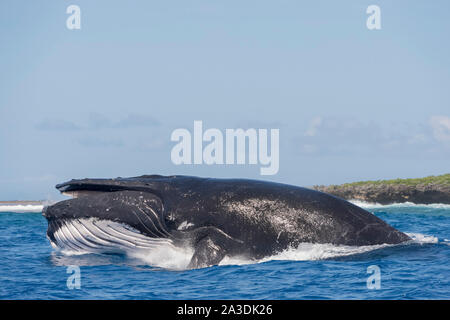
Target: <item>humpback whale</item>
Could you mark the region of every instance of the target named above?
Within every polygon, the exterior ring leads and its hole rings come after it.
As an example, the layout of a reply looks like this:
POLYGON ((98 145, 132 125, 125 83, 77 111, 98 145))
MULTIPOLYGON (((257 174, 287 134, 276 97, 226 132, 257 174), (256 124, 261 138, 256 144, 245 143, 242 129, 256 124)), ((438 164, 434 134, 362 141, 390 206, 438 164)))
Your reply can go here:
POLYGON ((191 248, 193 252, 188 268, 197 268, 217 265, 226 256, 240 256, 252 259, 260 259, 297 246, 302 243, 324 243, 355 246, 385 244, 398 244, 411 239, 371 213, 343 199, 314 190, 280 183, 243 179, 221 179, 181 176, 144 175, 139 177, 107 179, 79 179, 59 184, 55 187, 62 193, 74 197, 44 208, 43 214, 48 221, 47 237, 54 247, 76 251, 101 252, 119 252, 127 248, 139 248, 150 250, 162 245, 191 248))

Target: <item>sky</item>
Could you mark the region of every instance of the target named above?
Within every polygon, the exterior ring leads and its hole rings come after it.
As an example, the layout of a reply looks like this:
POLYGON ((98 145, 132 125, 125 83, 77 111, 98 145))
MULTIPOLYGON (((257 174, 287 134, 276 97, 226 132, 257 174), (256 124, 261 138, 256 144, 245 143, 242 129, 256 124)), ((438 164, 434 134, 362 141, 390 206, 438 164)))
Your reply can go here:
POLYGON ((209 0, 159 1, 111 1, 95 0, 47 1, 1 0, 0 6, 0 200, 37 199, 56 200, 59 196, 53 185, 73 178, 133 176, 145 174, 181 174, 211 177, 262 179, 304 186, 332 184, 371 179, 421 177, 449 172, 450 136, 450 1, 356 1, 213 1, 209 0), (193 129, 194 120, 201 120, 205 129, 250 128, 280 129, 279 171, 276 175, 260 176, 260 165, 174 165, 170 156, 175 143, 169 139, 176 128, 193 129), (369 30, 366 25, 368 5, 379 5, 381 12, 381 30, 369 30), (81 30, 71 30, 66 27, 68 5, 77 5, 81 10, 81 30))

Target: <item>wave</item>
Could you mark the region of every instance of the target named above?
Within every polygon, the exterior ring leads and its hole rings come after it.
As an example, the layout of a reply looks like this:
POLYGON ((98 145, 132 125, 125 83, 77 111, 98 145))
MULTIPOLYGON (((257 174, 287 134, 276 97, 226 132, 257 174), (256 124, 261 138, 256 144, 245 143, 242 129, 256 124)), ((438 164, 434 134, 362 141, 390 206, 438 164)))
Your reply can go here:
POLYGON ((0 205, 0 212, 20 213, 39 213, 43 211, 44 205, 0 205))
POLYGON ((437 203, 429 204, 416 204, 411 202, 395 203, 384 205, 379 203, 375 203, 367 202, 359 200, 348 200, 352 203, 362 208, 368 209, 383 208, 397 208, 401 207, 418 208, 441 209, 450 209, 450 204, 437 203))
POLYGON ((351 246, 327 244, 303 243, 296 248, 289 248, 277 254, 258 260, 252 260, 241 257, 226 257, 219 265, 243 265, 247 264, 260 263, 277 260, 280 261, 302 261, 321 260, 349 256, 364 253, 394 245, 385 244, 368 246, 351 246))
MULTIPOLYGON (((266 262, 276 260, 301 261, 322 260, 356 255, 370 252, 375 250, 392 247, 400 246, 406 244, 386 244, 362 246, 351 246, 327 244, 302 243, 296 248, 290 248, 280 253, 256 261, 239 257, 226 257, 219 265, 241 265, 266 262)), ((418 244, 435 244, 439 243, 439 239, 435 236, 416 233, 406 233, 413 239, 405 245, 418 244)), ((444 244, 448 244, 444 239, 444 244)))
MULTIPOLYGON (((234 265, 242 265, 257 264, 272 261, 305 261, 322 260, 349 256, 366 253, 375 250, 395 246, 395 245, 386 244, 367 246, 350 246, 327 244, 301 243, 297 248, 289 248, 277 254, 257 260, 239 256, 226 256, 219 264, 219 266, 234 265)), ((121 252, 128 258, 141 261, 141 264, 163 269, 177 271, 188 270, 188 265, 194 252, 192 248, 181 248, 172 246, 168 244, 159 245, 161 246, 146 250, 139 248, 128 248, 121 252)), ((102 253, 100 250, 80 250, 64 249, 58 248, 61 253, 67 256, 77 256, 79 257, 87 254, 96 253, 102 253)), ((119 250, 107 250, 102 252, 105 253, 119 253, 119 250)), ((71 264, 76 263, 71 260, 71 264)))

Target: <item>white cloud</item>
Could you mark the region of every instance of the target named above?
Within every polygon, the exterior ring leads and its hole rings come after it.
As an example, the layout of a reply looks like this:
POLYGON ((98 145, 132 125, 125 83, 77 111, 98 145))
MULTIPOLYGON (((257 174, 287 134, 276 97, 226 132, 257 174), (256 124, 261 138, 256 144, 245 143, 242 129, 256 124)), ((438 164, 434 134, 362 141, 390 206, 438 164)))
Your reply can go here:
POLYGON ((75 131, 80 129, 80 127, 74 123, 70 121, 62 119, 44 119, 36 125, 37 130, 48 131, 75 131))
POLYGON ((150 127, 157 126, 161 123, 157 120, 151 116, 140 114, 129 114, 127 117, 121 120, 115 124, 114 125, 115 128, 124 128, 145 127, 150 127))
POLYGON ((428 155, 438 155, 445 151, 444 144, 450 141, 450 118, 441 116, 431 118, 432 127, 427 123, 389 122, 378 123, 372 120, 364 121, 350 117, 338 116, 323 116, 313 118, 304 132, 295 141, 297 151, 305 155, 337 155, 346 156, 350 155, 367 156, 385 156, 414 157, 428 155))
POLYGON ((305 133, 305 136, 311 136, 311 137, 316 135, 318 129, 322 123, 323 120, 322 117, 315 117, 310 123, 309 127, 305 133))
POLYGON ((433 135, 435 139, 441 142, 450 142, 450 117, 444 116, 432 116, 430 119, 430 124, 432 128, 433 132, 433 135))

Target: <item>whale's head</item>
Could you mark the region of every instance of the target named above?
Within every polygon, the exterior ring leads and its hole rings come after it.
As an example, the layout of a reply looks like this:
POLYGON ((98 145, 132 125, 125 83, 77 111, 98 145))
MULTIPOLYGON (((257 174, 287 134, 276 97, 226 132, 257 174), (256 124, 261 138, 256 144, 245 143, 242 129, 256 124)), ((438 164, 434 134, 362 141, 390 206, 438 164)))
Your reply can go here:
POLYGON ((137 178, 97 179, 90 179, 74 180, 55 186, 61 193, 74 197, 44 208, 43 215, 48 221, 47 236, 53 246, 72 251, 112 251, 119 251, 131 247, 138 247, 149 248, 164 242, 170 241, 170 232, 167 228, 163 201, 159 195, 159 190, 164 189, 164 183, 156 176, 146 176, 137 178))

